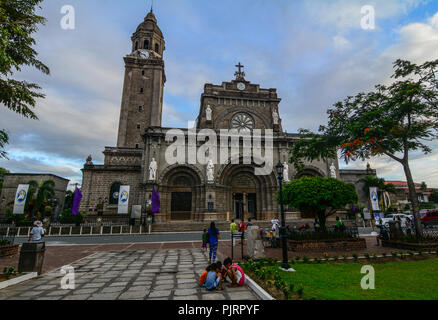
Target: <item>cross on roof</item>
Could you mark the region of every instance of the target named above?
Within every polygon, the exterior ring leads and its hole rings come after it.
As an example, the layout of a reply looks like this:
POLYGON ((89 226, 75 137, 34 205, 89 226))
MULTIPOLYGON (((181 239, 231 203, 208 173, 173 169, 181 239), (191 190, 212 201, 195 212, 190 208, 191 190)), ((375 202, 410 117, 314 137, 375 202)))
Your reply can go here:
POLYGON ((238 65, 234 66, 236 67, 240 70, 237 72, 241 73, 241 69, 245 67, 242 65, 241 64, 239 61, 238 65))
POLYGON ((242 70, 243 67, 244 69, 244 67, 239 61, 238 65, 234 66, 238 68, 238 71, 235 72, 236 80, 244 80, 245 74, 242 70))

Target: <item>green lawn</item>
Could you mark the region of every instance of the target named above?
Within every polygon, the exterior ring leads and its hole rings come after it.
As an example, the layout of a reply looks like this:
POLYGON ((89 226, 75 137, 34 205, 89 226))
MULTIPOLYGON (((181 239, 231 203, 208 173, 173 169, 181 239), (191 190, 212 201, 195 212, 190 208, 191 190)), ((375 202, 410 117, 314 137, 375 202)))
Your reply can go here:
POLYGON ((306 264, 295 264, 291 266, 297 271, 294 273, 280 271, 283 278, 287 283, 293 283, 295 288, 302 286, 304 289, 304 298, 315 298, 319 300, 338 300, 342 299, 353 300, 393 300, 412 299, 417 300, 438 299, 438 258, 423 260, 394 263, 378 264, 373 264, 372 262, 350 263, 306 264), (375 290, 363 290, 361 287, 361 280, 364 275, 360 273, 362 266, 367 264, 373 266, 375 270, 375 290))

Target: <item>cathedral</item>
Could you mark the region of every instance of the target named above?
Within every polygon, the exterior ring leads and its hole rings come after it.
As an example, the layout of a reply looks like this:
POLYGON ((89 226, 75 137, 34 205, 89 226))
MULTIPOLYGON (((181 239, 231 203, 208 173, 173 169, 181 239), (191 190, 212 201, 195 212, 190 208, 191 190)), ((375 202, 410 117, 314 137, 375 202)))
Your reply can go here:
MULTIPOLYGON (((284 163, 284 182, 306 176, 336 177, 354 185, 360 196, 362 202, 366 202, 359 181, 364 175, 375 175, 375 170, 339 170, 338 159, 307 163, 305 170, 298 173, 292 164, 288 164, 289 149, 300 136, 283 131, 279 108, 281 100, 274 88, 264 88, 247 80, 241 64, 237 64, 234 79, 217 84, 206 83, 201 95, 199 113, 193 127, 176 130, 182 133, 178 150, 178 142, 167 137, 168 133, 177 129, 162 127, 162 110, 164 90, 166 79, 164 58, 165 40, 152 9, 133 33, 131 53, 124 57, 125 71, 118 134, 117 147, 105 147, 103 165, 95 165, 90 155, 83 168, 82 191, 83 197, 80 210, 89 216, 100 215, 117 218, 120 186, 130 186, 130 195, 127 200, 129 208, 141 206, 143 215, 151 202, 153 190, 158 190, 161 204, 160 212, 154 215, 157 222, 228 220, 234 218, 251 218, 257 220, 268 220, 279 216, 280 209, 275 196, 279 183, 274 169, 263 175, 254 172, 263 165, 260 158, 271 152, 270 164, 284 163), (230 145, 221 145, 221 133, 230 130, 234 132, 261 132, 260 157, 245 157, 241 150, 234 156, 230 145), (216 133, 216 137, 207 152, 204 145, 196 135, 206 131, 216 133), (169 164, 169 148, 176 145, 175 151, 181 150, 185 160, 169 164), (192 156, 206 153, 209 161, 186 161, 192 156), (213 154, 221 158, 227 154, 225 161, 210 161, 213 154), (191 134, 195 136, 195 140, 190 142, 191 134), (267 138, 269 132, 271 139, 267 138)), ((245 139, 237 138, 237 145, 241 147, 245 139)))

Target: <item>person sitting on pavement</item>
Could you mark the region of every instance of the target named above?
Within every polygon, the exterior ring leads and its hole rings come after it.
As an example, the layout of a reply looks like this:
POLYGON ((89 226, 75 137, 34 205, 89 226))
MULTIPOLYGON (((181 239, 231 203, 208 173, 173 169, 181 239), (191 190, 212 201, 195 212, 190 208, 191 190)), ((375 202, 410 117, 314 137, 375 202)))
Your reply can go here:
POLYGON ((248 223, 246 225, 246 229, 249 229, 247 228, 253 225, 252 223, 252 219, 250 218, 248 218, 248 223))
POLYGON ((224 260, 224 265, 227 271, 227 277, 230 279, 231 283, 227 286, 232 287, 236 287, 243 286, 245 282, 245 275, 243 269, 239 266, 235 264, 233 264, 232 259, 229 257, 224 260))
POLYGON ((41 221, 36 221, 34 222, 34 226, 32 229, 29 234, 28 242, 40 242, 42 241, 42 237, 44 237, 45 232, 43 228, 43 225, 41 221))
POLYGON ((222 290, 222 283, 223 279, 222 277, 221 268, 222 266, 215 262, 212 266, 211 270, 207 273, 205 285, 205 288, 210 291, 215 290, 222 290))
POLYGON ((201 275, 200 278, 199 283, 201 286, 205 286, 207 276, 208 272, 210 272, 214 266, 214 264, 210 264, 201 275))

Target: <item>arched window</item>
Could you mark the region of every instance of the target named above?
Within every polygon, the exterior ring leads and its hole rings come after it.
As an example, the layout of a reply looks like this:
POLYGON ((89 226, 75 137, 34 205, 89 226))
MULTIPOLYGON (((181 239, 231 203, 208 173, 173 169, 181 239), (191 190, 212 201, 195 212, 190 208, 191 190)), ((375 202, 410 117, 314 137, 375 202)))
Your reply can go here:
POLYGON ((121 184, 120 182, 116 182, 114 183, 113 183, 110 189, 109 202, 109 204, 118 204, 119 194, 121 184))
POLYGON ((149 40, 145 40, 144 43, 143 49, 144 48, 145 49, 149 49, 149 40))
POLYGON ((159 53, 159 45, 157 44, 155 44, 155 52, 159 53))
POLYGON ((135 50, 138 50, 138 41, 136 41, 135 44, 135 50))

